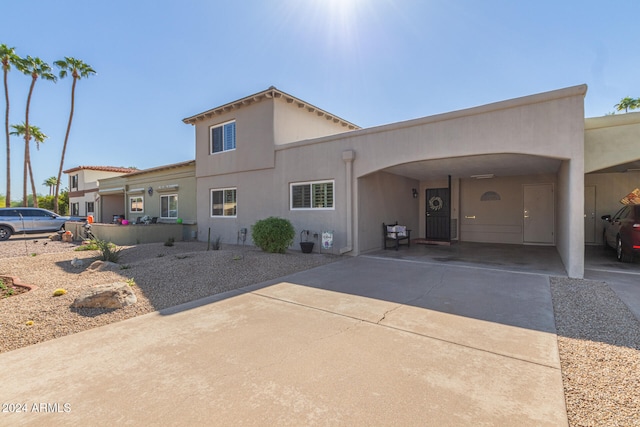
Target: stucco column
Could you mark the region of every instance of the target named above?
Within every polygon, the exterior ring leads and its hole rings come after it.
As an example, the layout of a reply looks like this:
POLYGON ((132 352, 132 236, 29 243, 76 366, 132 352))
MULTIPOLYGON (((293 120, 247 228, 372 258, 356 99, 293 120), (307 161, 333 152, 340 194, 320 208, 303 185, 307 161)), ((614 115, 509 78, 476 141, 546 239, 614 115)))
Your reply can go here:
POLYGON ((353 162, 355 158, 355 152, 352 150, 347 150, 342 152, 342 158, 345 163, 345 187, 346 209, 346 246, 340 249, 340 254, 352 251, 353 247, 353 197, 352 189, 353 185, 352 181, 353 173, 353 162))

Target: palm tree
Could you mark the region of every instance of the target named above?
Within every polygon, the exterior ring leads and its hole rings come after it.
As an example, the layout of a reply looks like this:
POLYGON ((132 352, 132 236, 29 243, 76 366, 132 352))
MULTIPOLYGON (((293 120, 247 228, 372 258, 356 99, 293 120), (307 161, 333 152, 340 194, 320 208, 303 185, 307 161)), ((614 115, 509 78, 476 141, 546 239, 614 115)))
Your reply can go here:
POLYGON ((49 196, 52 196, 54 192, 54 188, 58 185, 58 181, 56 177, 55 176, 51 176, 43 182, 43 186, 44 185, 49 187, 49 196))
MULTIPOLYGON (((29 134, 29 140, 33 138, 36 142, 37 149, 39 150, 39 145, 49 137, 41 131, 39 127, 31 125, 28 132, 25 123, 11 126, 14 130, 10 135, 23 136, 29 134)), ((30 161, 30 160, 26 163, 25 169, 29 174, 32 190, 34 207, 38 207, 37 196, 33 172, 30 161)), ((23 203, 24 207, 28 205, 26 195, 23 203)), ((25 145, 30 141, 25 140, 25 145)), ((25 191, 26 189, 26 179, 25 181, 25 191)))
MULTIPOLYGON (((39 58, 28 56, 16 63, 16 67, 22 72, 27 75, 31 75, 32 79, 27 100, 25 118, 25 133, 24 137, 25 141, 24 171, 23 176, 23 206, 27 206, 27 170, 30 169, 30 160, 29 145, 30 137, 29 114, 30 104, 33 91, 36 82, 39 77, 51 81, 56 81, 56 76, 51 71, 51 67, 39 58)), ((35 197, 35 185, 32 177, 32 186, 34 190, 34 206, 37 207, 37 197, 35 197)))
POLYGON ((636 99, 629 97, 625 97, 617 104, 614 107, 619 111, 625 110, 625 114, 629 109, 633 110, 639 108, 640 108, 640 98, 636 98, 636 99))
MULTIPOLYGON (((67 145, 74 112, 75 96, 75 90, 77 81, 82 78, 86 78, 97 73, 90 66, 81 60, 66 56, 64 60, 55 61, 54 63, 56 67, 60 68, 59 76, 61 79, 67 77, 68 73, 72 76, 73 80, 71 92, 71 104, 69 118, 66 131, 57 178, 58 183, 60 182, 62 173, 67 145)), ((54 211, 58 213, 58 203, 59 185, 56 184, 54 198, 54 211)))
POLYGON ((16 64, 20 59, 15 53, 15 48, 11 47, 11 48, 4 44, 0 44, 0 59, 2 63, 2 67, 4 76, 4 86, 6 106, 5 119, 6 149, 7 156, 6 163, 6 191, 5 206, 10 208, 11 192, 11 184, 10 161, 11 154, 10 149, 9 111, 10 107, 8 88, 8 78, 7 80, 8 72, 12 64, 16 64))

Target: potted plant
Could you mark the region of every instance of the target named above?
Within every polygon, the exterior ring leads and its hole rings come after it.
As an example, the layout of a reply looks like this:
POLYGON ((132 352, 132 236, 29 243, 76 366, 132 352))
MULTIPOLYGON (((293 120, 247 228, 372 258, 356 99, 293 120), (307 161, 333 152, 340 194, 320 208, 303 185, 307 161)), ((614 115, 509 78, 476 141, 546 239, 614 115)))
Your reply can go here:
POLYGON ((312 253, 314 245, 314 241, 309 241, 307 240, 309 235, 309 230, 302 230, 301 232, 300 243, 301 251, 304 253, 312 253), (303 234, 305 237, 303 242, 302 238, 303 234))

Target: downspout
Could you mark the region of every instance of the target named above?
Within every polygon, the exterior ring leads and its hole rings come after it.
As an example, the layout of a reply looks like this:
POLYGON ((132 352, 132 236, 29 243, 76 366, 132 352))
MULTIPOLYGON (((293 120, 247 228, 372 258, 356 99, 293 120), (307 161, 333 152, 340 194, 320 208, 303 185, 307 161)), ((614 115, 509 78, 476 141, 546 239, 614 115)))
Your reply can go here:
POLYGON ((338 253, 342 254, 353 251, 353 227, 352 223, 353 209, 352 176, 353 162, 355 158, 355 152, 352 150, 347 150, 342 152, 342 158, 345 163, 345 184, 346 206, 346 232, 347 242, 346 246, 340 249, 338 253))

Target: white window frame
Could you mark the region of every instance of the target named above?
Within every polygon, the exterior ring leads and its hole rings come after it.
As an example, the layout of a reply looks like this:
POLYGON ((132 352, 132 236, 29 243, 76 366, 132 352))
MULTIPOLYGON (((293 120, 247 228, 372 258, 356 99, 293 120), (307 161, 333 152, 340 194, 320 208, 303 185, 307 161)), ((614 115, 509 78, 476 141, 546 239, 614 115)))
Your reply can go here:
POLYGON ((79 175, 77 174, 73 174, 75 175, 71 175, 71 179, 70 186, 72 190, 77 190, 79 187, 79 175))
POLYGON ((144 212, 144 196, 139 195, 141 196, 131 196, 129 197, 129 201, 128 208, 130 213, 140 213, 144 212), (132 207, 133 207, 132 203, 135 199, 139 199, 141 204, 141 206, 140 210, 133 210, 132 207))
POLYGON ((237 133, 237 126, 235 120, 231 120, 226 122, 214 125, 209 127, 209 154, 211 155, 232 151, 236 149, 237 133), (214 151, 213 129, 222 128, 222 150, 218 151, 214 151), (232 124, 234 124, 233 139, 233 148, 227 148, 227 144, 225 132, 225 126, 232 124))
MULTIPOLYGON (((174 193, 170 194, 161 194, 160 197, 160 218, 165 219, 174 219, 179 217, 178 213, 179 209, 178 200, 178 195, 177 193, 174 193), (176 201, 176 212, 175 216, 163 216, 162 213, 162 199, 165 198, 169 198, 171 197, 175 197, 176 201)), ((171 209, 169 209, 170 207, 170 201, 168 201, 167 206, 167 213, 170 213, 171 209)))
POLYGON ((290 210, 300 211, 305 210, 311 210, 315 211, 322 210, 335 210, 335 180, 322 180, 318 181, 314 181, 302 182, 290 183, 289 195, 290 203, 290 210), (324 184, 331 184, 332 188, 332 192, 331 207, 313 207, 313 191, 314 185, 322 185, 324 184), (293 201, 294 187, 299 187, 302 186, 309 186, 310 198, 310 207, 294 207, 293 201))
POLYGON ((222 188, 210 189, 210 216, 213 218, 237 218, 237 187, 229 187, 227 188, 222 188), (226 197, 228 191, 235 191, 235 200, 231 203, 235 203, 235 211, 234 215, 226 215, 225 212, 226 210, 224 201, 226 197), (222 192, 223 202, 222 215, 214 215, 213 208, 213 192, 222 192))
POLYGON ((86 215, 94 214, 95 212, 95 202, 87 202, 89 201, 85 202, 85 210, 86 215), (91 204, 93 208, 94 209, 89 210, 89 204, 91 204))

